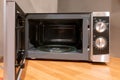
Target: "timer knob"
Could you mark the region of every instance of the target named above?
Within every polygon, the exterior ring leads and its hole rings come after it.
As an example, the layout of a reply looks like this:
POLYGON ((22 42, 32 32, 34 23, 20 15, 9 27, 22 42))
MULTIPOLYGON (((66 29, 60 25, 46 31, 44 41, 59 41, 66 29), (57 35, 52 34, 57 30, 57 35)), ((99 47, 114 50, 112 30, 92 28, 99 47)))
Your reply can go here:
POLYGON ((107 28, 106 23, 101 21, 100 21, 96 23, 95 26, 96 31, 100 33, 104 32, 107 28))

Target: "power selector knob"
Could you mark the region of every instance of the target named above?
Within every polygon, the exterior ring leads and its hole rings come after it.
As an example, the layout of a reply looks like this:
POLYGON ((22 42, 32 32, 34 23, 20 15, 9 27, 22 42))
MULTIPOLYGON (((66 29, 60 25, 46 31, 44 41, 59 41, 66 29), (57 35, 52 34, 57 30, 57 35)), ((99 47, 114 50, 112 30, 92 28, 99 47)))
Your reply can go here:
POLYGON ((98 49, 102 49, 106 47, 107 43, 106 39, 102 37, 100 37, 95 40, 95 45, 98 49))

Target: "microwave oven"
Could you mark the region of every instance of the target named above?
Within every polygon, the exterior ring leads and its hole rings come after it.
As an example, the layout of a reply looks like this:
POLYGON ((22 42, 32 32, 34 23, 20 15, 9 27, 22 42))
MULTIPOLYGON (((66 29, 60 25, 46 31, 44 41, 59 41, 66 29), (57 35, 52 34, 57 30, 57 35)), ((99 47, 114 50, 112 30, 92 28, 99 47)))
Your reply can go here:
POLYGON ((107 62, 109 58, 109 13, 107 12, 93 12, 91 13, 31 13, 27 14, 25 21, 25 41, 27 58, 34 59, 48 59, 67 60, 82 60, 96 62, 107 62))
POLYGON ((6 7, 6 15, 7 13, 6 20, 6 40, 7 58, 7 63, 9 63, 14 64, 10 66, 6 66, 8 74, 8 78, 11 80, 19 80, 21 72, 24 67, 25 63, 25 59, 37 59, 62 60, 82 61, 97 62, 109 62, 109 39, 110 23, 109 19, 110 17, 110 13, 108 12, 89 12, 69 13, 24 13, 20 7, 13 1, 8 1, 6 7), (16 75, 11 75, 14 74, 16 75))

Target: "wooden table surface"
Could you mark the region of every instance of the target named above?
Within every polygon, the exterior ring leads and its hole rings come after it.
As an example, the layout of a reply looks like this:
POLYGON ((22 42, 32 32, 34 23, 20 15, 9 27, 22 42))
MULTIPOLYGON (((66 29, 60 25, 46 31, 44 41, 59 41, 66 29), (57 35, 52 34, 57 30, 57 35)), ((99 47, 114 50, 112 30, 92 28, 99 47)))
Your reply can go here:
MULTIPOLYGON (((26 62, 26 66, 23 72, 22 76, 22 80, 120 80, 120 58, 116 58, 112 57, 111 59, 110 57, 110 62, 106 64, 97 63, 83 62, 78 62, 58 61, 42 60, 27 60, 26 62)), ((0 69, 0 77, 4 76, 3 75, 3 71, 4 70, 0 69)), ((2 64, 1 62, 0 65, 2 64)))
MULTIPOLYGON (((0 80, 1 80, 2 77, 3 79, 3 69, 0 68, 0 80)), ((0 65, 1 65, 1 64, 0 63, 0 65)))
POLYGON ((3 80, 1 78, 3 78, 3 58, 0 56, 0 80, 3 80))
POLYGON ((110 62, 106 64, 98 63, 82 62, 75 62, 61 61, 57 61, 41 60, 27 60, 26 68, 24 70, 24 74, 22 75, 23 79, 21 80, 120 80, 120 58, 116 58, 112 57, 111 59, 110 57, 110 62))

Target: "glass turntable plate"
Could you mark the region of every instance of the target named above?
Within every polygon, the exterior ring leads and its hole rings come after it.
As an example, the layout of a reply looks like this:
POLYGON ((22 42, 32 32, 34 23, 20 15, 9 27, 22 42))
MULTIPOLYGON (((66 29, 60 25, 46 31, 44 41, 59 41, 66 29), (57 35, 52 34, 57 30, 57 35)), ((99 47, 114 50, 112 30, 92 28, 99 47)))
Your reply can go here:
POLYGON ((76 49, 76 48, 72 46, 64 45, 46 45, 38 47, 39 50, 42 51, 56 53, 61 53, 75 51, 76 49))

